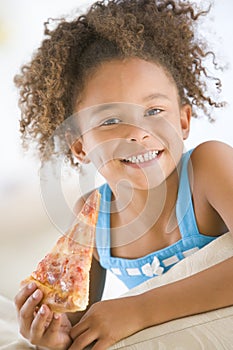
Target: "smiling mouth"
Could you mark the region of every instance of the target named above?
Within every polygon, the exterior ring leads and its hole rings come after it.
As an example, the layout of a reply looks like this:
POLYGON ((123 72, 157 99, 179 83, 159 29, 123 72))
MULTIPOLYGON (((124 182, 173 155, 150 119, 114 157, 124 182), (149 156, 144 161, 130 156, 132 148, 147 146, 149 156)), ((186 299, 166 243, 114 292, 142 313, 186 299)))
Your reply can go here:
POLYGON ((152 150, 154 151, 149 151, 145 153, 137 155, 132 156, 124 159, 120 161, 127 163, 135 164, 139 164, 143 163, 148 162, 155 159, 159 157, 162 152, 163 151, 157 150, 152 150))

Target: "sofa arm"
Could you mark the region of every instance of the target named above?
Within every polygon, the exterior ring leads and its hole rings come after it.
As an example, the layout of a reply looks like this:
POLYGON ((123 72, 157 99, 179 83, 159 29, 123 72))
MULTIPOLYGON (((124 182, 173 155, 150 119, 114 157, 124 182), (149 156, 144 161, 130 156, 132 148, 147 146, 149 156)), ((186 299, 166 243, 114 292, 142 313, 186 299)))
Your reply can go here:
MULTIPOLYGON (((155 349, 172 350, 195 350, 203 349, 220 350, 228 350, 233 349, 233 306, 225 308, 187 317, 169 322, 143 330, 117 343, 109 349, 114 350, 118 349, 125 350, 157 350, 155 349)), ((233 256, 233 239, 231 233, 226 233, 192 255, 179 262, 166 273, 163 275, 153 278, 137 287, 124 294, 126 296, 139 294, 147 290, 161 286, 189 276, 205 269, 233 256)))

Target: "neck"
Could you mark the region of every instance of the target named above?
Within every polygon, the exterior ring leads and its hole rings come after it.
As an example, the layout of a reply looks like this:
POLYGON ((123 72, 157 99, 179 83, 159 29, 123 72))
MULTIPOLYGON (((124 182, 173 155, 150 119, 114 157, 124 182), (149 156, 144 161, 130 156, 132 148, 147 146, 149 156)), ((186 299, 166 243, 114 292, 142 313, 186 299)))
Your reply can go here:
POLYGON ((121 243, 127 244, 132 238, 134 241, 137 235, 139 237, 149 231, 155 226, 159 226, 168 233, 174 229, 174 225, 176 225, 175 207, 179 183, 179 177, 176 170, 159 186, 148 190, 141 190, 133 188, 123 184, 123 183, 113 190, 113 193, 111 223, 112 230, 116 230, 118 238, 121 233, 121 243))

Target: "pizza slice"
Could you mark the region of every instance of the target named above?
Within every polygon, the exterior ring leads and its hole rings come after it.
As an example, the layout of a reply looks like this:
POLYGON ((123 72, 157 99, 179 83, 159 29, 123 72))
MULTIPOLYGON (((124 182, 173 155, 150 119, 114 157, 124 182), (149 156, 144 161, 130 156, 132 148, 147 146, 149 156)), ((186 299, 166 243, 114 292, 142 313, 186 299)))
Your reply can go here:
POLYGON ((41 304, 47 304, 53 312, 72 312, 85 310, 88 304, 89 298, 89 275, 91 266, 94 242, 95 230, 98 216, 100 197, 98 190, 95 190, 86 201, 73 226, 66 235, 62 236, 56 243, 52 249, 39 263, 35 271, 27 278, 21 282, 21 286, 31 282, 35 282, 44 295, 41 304))

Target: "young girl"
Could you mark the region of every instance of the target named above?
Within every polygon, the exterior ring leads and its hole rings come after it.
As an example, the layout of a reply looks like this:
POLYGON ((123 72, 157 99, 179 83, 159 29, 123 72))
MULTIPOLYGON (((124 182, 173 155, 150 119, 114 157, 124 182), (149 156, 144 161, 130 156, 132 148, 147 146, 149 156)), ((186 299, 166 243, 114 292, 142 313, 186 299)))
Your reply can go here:
MULTIPOLYGON (((232 202, 233 194, 233 151, 231 147, 219 142, 207 142, 188 152, 184 152, 183 140, 188 137, 191 117, 202 110, 212 120, 211 108, 222 107, 222 103, 214 101, 207 91, 208 74, 203 61, 209 54, 213 59, 213 67, 216 67, 215 56, 196 36, 196 23, 200 15, 205 14, 186 1, 132 0, 111 0, 95 3, 86 14, 70 22, 62 20, 55 29, 49 31, 47 22, 45 33, 47 37, 29 65, 25 66, 16 81, 21 90, 21 104, 22 110, 21 131, 25 140, 29 138, 37 141, 43 160, 51 157, 56 148, 46 146, 56 129, 71 117, 78 126, 79 133, 74 140, 71 132, 65 132, 70 148, 66 153, 73 164, 72 154, 81 163, 92 162, 107 181, 100 189, 102 196, 91 275, 90 305, 87 311, 69 315, 53 314, 46 305, 38 306, 42 298, 42 292, 33 283, 19 291, 15 299, 19 320, 21 334, 39 347, 54 350, 80 350, 91 344, 94 350, 103 350, 121 339, 147 327, 190 315, 228 306, 233 304, 233 258, 227 260, 193 276, 146 292, 140 295, 110 300, 100 301, 103 289, 106 269, 111 270, 130 288, 163 273, 190 253, 196 251, 227 231, 233 232, 232 202)), ((76 212, 80 211, 85 199, 81 198, 77 201, 76 212)), ((221 86, 220 81, 215 77, 217 92, 221 86)))

